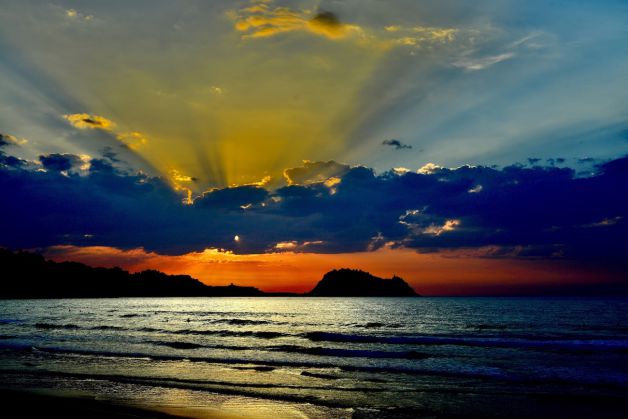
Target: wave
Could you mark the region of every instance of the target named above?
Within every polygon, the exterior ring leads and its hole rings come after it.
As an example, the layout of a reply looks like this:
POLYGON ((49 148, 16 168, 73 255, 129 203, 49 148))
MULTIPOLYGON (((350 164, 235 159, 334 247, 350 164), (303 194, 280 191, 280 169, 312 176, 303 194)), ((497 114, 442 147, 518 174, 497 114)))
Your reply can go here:
POLYGON ((292 345, 263 346, 252 348, 249 346, 225 345, 205 345, 192 342, 170 341, 146 341, 151 344, 170 347, 176 349, 198 349, 203 348, 236 351, 261 351, 291 353, 310 355, 325 357, 356 358, 369 358, 400 359, 417 360, 429 358, 430 355, 414 351, 387 351, 365 350, 346 349, 319 347, 308 347, 292 345))
POLYGON ((507 325, 499 324, 468 324, 465 326, 469 329, 473 329, 482 331, 483 330, 505 330, 509 327, 507 325))
POLYGON ((370 322, 366 323, 348 323, 347 326, 362 328, 399 328, 403 327, 403 325, 398 323, 391 323, 373 322, 370 322))
MULTIPOLYGON (((628 352, 628 339, 622 338, 558 338, 524 335, 511 335, 507 336, 491 335, 478 336, 470 335, 429 335, 409 336, 356 334, 316 331, 299 334, 261 330, 196 329, 163 329, 151 327, 133 328, 109 325, 81 326, 72 323, 62 324, 39 322, 32 326, 38 329, 49 330, 76 330, 123 331, 198 336, 237 337, 249 337, 267 340, 288 337, 292 338, 299 337, 304 338, 312 342, 329 342, 340 343, 442 346, 446 345, 472 347, 527 349, 558 351, 585 352, 609 351, 620 352, 628 352)), ((215 322, 241 325, 248 324, 265 324, 271 322, 259 320, 237 319, 223 319, 215 322)), ((361 327, 368 328, 390 327, 390 324, 372 322, 361 324, 361 327)), ((409 353, 405 359, 419 359, 426 356, 419 353, 409 353)), ((356 357, 361 357, 360 352, 353 349, 341 349, 345 351, 356 351, 356 357)), ((374 358, 377 351, 372 351, 374 358)), ((481 328, 481 324, 473 327, 481 328)), ((398 358, 405 358, 400 354, 398 358)), ((492 324, 491 328, 498 327, 492 324)))
POLYGON ((259 325, 268 324, 272 323, 272 322, 264 320, 257 320, 241 319, 235 318, 237 319, 219 319, 211 321, 211 323, 221 323, 233 325, 259 325))
POLYGON ((628 332, 628 326, 619 325, 619 324, 617 325, 580 325, 574 326, 573 330, 584 331, 596 331, 611 332, 616 333, 618 332, 623 334, 628 332))
POLYGON ((100 351, 51 347, 35 347, 31 345, 15 345, 0 343, 0 349, 12 349, 18 351, 28 351, 61 355, 66 354, 78 356, 141 359, 149 361, 170 361, 193 362, 228 365, 232 368, 239 369, 252 369, 260 371, 270 371, 278 367, 286 368, 327 369, 344 372, 375 374, 400 374, 414 376, 426 376, 468 379, 495 380, 499 382, 542 384, 554 383, 563 384, 571 384, 576 383, 590 385, 619 386, 623 389, 628 383, 628 377, 623 375, 591 378, 587 376, 524 376, 508 372, 495 368, 473 367, 467 366, 463 368, 447 369, 432 368, 423 366, 405 365, 374 366, 366 363, 354 364, 340 364, 336 362, 295 359, 296 360, 283 360, 273 359, 267 360, 230 357, 211 357, 156 354, 141 352, 128 352, 100 351))
POLYGON ((322 379, 332 380, 336 380, 341 378, 343 378, 336 375, 327 374, 321 373, 317 373, 306 371, 302 371, 300 375, 310 377, 322 379))
POLYGON ((41 323, 37 323, 33 326, 36 328, 41 329, 53 330, 51 329, 68 329, 66 330, 75 329, 80 329, 80 326, 73 324, 61 324, 41 323))
POLYGON ((176 349, 195 349, 202 348, 205 346, 199 344, 187 342, 180 342, 174 341, 176 342, 149 342, 158 345, 170 347, 176 349))
MULTIPOLYGON (((210 380, 202 380, 124 375, 114 374, 92 374, 73 372, 63 372, 40 370, 29 370, 26 374, 32 377, 44 376, 59 379, 103 380, 121 383, 157 387, 172 388, 186 390, 208 390, 215 393, 301 403, 340 408, 349 408, 350 406, 338 400, 331 399, 325 395, 321 397, 310 394, 303 394, 303 390, 314 390, 328 393, 328 386, 316 385, 303 385, 272 383, 250 383, 210 380), (292 393, 277 393, 277 389, 297 390, 292 393), (269 394, 268 389, 273 390, 269 394)), ((360 387, 338 387, 334 391, 352 393, 356 392, 379 393, 390 391, 386 388, 360 387)), ((4 373, 25 376, 24 371, 16 370, 3 370, 4 373)))
POLYGON ((183 316, 196 317, 203 316, 208 317, 215 316, 219 316, 222 318, 227 317, 250 316, 257 317, 264 316, 287 315, 291 315, 288 313, 266 312, 231 311, 176 311, 160 310, 151 311, 155 314, 166 314, 176 316, 183 316))
POLYGON ((271 372, 275 370, 276 370, 276 368, 271 366, 234 366, 231 368, 239 370, 252 370, 258 372, 271 372))
POLYGON ((107 330, 126 331, 130 329, 126 328, 117 326, 103 325, 98 325, 100 326, 95 326, 90 328, 90 330, 107 330))
POLYGON ((129 330, 133 330, 141 332, 152 333, 165 333, 169 332, 167 330, 159 329, 151 327, 141 327, 143 328, 133 329, 127 329, 129 330))
POLYGON ((181 329, 162 329, 151 327, 132 328, 126 327, 107 325, 85 326, 81 326, 73 324, 37 323, 32 326, 39 329, 52 330, 56 329, 75 330, 83 329, 84 330, 95 330, 126 331, 133 332, 158 333, 184 335, 198 335, 228 337, 251 337, 263 339, 272 339, 296 335, 279 332, 271 331, 241 330, 227 330, 223 329, 213 330, 181 329))
POLYGON ((359 343, 392 344, 435 345, 447 345, 481 347, 517 348, 584 351, 628 351, 628 340, 620 339, 601 339, 579 340, 572 339, 556 340, 525 339, 521 338, 485 338, 463 337, 427 336, 389 336, 357 335, 327 332, 309 332, 304 335, 308 340, 316 342, 359 343))
POLYGON ((409 375, 426 375, 468 378, 498 378, 494 373, 488 374, 484 372, 471 372, 467 371, 459 372, 442 371, 404 366, 341 365, 334 362, 322 362, 307 360, 266 360, 224 357, 184 356, 176 355, 154 354, 142 352, 128 352, 100 351, 51 347, 38 347, 21 345, 19 349, 55 354, 66 354, 86 356, 123 358, 144 359, 158 361, 178 361, 233 365, 237 368, 243 366, 270 367, 313 368, 318 369, 322 368, 337 369, 347 372, 404 374, 409 375))
POLYGON ((260 347, 252 348, 249 346, 225 345, 219 344, 199 344, 192 342, 170 341, 149 341, 151 340, 145 342, 151 344, 161 346, 165 346, 170 347, 176 349, 198 349, 202 348, 223 350, 236 351, 266 350, 273 350, 266 347, 260 347))
POLYGON ((283 345, 266 348, 275 351, 279 351, 289 353, 296 353, 320 356, 340 357, 361 358, 378 358, 401 359, 412 359, 416 360, 429 358, 430 355, 414 351, 387 351, 365 350, 347 349, 316 347, 307 347, 288 345, 283 345))
MULTIPOLYGON (((40 329, 52 330, 56 329, 77 330, 81 329, 86 330, 108 330, 121 331, 144 330, 142 329, 135 329, 117 326, 107 325, 100 325, 88 327, 85 327, 74 324, 65 324, 43 323, 37 323, 33 325, 35 328, 40 329)), ((149 331, 158 331, 158 329, 152 329, 149 331)))
POLYGON ((205 335, 227 337, 254 337, 262 339, 272 339, 289 336, 294 336, 292 335, 279 332, 267 331, 243 331, 221 330, 192 330, 185 329, 181 330, 176 330, 170 331, 162 330, 162 332, 167 333, 189 335, 205 335))

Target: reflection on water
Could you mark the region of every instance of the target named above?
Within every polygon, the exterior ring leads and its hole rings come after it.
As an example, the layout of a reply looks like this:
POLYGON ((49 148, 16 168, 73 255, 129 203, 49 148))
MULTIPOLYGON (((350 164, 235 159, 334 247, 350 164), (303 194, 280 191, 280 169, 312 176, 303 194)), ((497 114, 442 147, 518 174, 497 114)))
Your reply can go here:
POLYGON ((13 386, 54 388, 100 394, 127 402, 141 401, 167 409, 216 409, 237 412, 255 411, 257 416, 281 412, 280 417, 305 416, 338 416, 369 412, 394 414, 438 411, 453 400, 460 405, 486 406, 503 397, 525 409, 527 396, 623 395, 628 388, 628 301, 619 299, 570 299, 322 298, 135 298, 129 299, 4 301, 0 307, 0 363, 4 382, 13 386))

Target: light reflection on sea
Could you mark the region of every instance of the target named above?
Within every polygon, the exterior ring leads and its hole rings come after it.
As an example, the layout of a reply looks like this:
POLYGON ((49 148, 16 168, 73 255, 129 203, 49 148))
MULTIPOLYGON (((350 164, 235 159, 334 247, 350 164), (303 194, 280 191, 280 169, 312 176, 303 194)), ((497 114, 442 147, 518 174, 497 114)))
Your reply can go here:
MULTIPOLYGON (((0 368, 4 382, 15 386, 85 391, 132 402, 156 392, 154 400, 171 409, 204 404, 198 399, 212 395, 212 403, 236 403, 242 397, 271 404, 270 411, 293 408, 284 403, 300 404, 299 409, 337 409, 332 416, 361 412, 436 412, 451 400, 473 400, 476 405, 502 399, 525 406, 522 396, 616 396, 628 391, 628 300, 620 299, 443 298, 127 298, 104 299, 2 301, 0 308, 0 368)), ((311 414, 322 417, 321 410, 311 414)))

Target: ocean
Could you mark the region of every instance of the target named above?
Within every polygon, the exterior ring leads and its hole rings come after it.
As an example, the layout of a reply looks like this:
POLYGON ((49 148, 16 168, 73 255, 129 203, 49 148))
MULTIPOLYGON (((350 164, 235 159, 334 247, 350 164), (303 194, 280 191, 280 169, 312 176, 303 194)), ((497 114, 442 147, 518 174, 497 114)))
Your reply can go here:
POLYGON ((274 417, 546 417, 623 417, 628 391, 628 298, 338 298, 258 297, 254 298, 146 298, 34 300, 8 300, 0 302, 0 371, 3 388, 35 389, 84 394, 128 404, 158 406, 169 412, 184 407, 234 403, 254 416, 265 412, 274 417))

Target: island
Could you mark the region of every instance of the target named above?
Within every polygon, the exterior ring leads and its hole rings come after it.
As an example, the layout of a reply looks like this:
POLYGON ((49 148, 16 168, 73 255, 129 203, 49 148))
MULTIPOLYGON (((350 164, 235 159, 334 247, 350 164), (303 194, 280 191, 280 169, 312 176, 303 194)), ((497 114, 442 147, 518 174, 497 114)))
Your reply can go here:
POLYGON ((309 296, 330 297, 412 297, 419 296, 412 287, 401 278, 397 276, 387 279, 380 278, 360 270, 346 269, 338 269, 326 273, 313 290, 308 293, 309 296))
POLYGON ((210 286, 188 275, 171 275, 155 270, 148 270, 132 273, 117 267, 110 268, 93 267, 77 262, 58 262, 47 260, 40 254, 27 251, 16 251, 0 248, 0 268, 2 272, 0 283, 0 299, 53 298, 97 298, 130 297, 254 297, 262 296, 319 297, 325 296, 350 297, 413 297, 418 295, 404 280, 396 276, 389 279, 383 279, 359 270, 343 269, 327 272, 313 290, 304 294, 282 293, 266 293, 254 287, 232 285, 224 286, 210 286))

